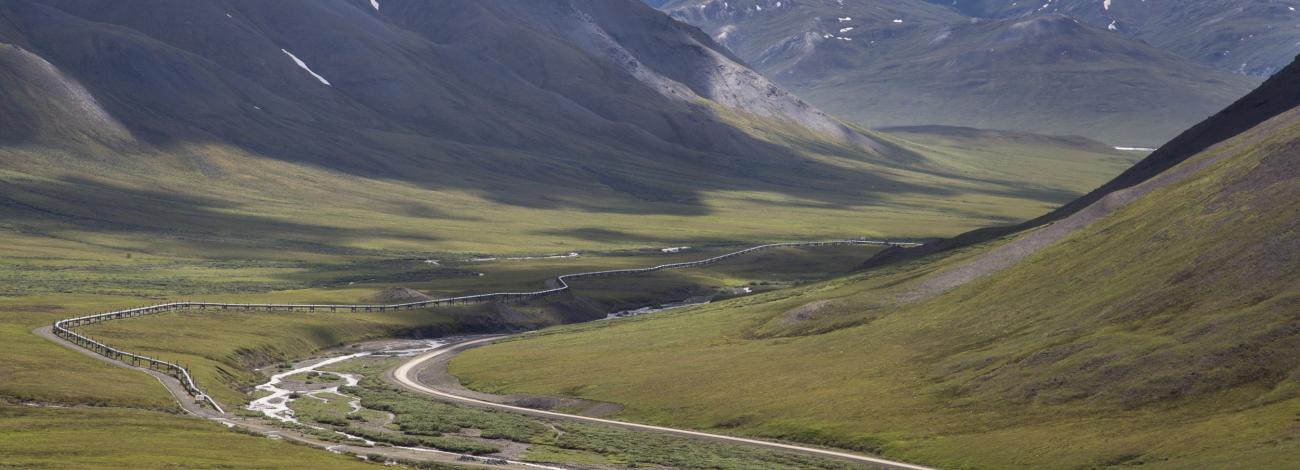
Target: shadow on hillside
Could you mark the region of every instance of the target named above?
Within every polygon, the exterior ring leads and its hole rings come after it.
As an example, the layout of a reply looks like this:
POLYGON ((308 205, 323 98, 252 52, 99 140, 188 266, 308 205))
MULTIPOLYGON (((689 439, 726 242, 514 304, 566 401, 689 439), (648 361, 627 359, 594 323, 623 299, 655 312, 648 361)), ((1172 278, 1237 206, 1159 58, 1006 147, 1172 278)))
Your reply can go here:
MULTIPOLYGON (((258 33, 230 34, 224 6, 208 5, 159 9, 157 22, 131 15, 120 17, 69 2, 19 3, 3 7, 13 22, 4 31, 38 46, 39 55, 90 91, 99 104, 141 144, 172 152, 212 145, 237 147, 253 155, 304 164, 363 178, 399 181, 426 188, 464 190, 504 204, 535 208, 647 214, 707 215, 701 194, 712 191, 758 191, 779 193, 840 207, 890 191, 945 196, 943 188, 905 183, 873 172, 836 166, 809 157, 804 150, 886 162, 904 150, 886 146, 876 151, 811 141, 789 148, 756 138, 703 105, 678 101, 598 57, 550 44, 536 44, 537 61, 587 68, 558 71, 526 61, 497 62, 462 44, 435 46, 426 34, 459 26, 438 15, 428 29, 374 23, 367 15, 336 15, 340 4, 312 3, 300 8, 305 17, 287 15, 275 4, 253 3, 240 7, 261 13, 240 20, 294 18, 290 26, 329 30, 301 40, 314 46, 297 49, 305 58, 331 58, 312 65, 335 81, 325 87, 294 67, 273 44, 285 41, 276 28, 261 28, 258 33), (170 35, 168 15, 208 15, 221 21, 193 23, 185 36, 170 35), (341 40, 360 31, 375 35, 373 42, 341 40), (205 40, 221 38, 220 54, 205 40)), ((6 143, 61 145, 94 134, 43 135, 33 127, 15 128, 6 143)), ((58 124, 68 116, 42 109, 32 120, 58 124)), ((486 51, 506 57, 519 52, 511 49, 486 51)), ((43 109, 29 101, 15 106, 43 109)), ((524 41, 552 41, 541 35, 524 41)), ((140 158, 126 151, 120 158, 140 158)))
POLYGON ((616 244, 623 243, 679 243, 683 241, 679 239, 673 240, 631 233, 623 231, 596 227, 586 227, 584 228, 562 229, 545 229, 532 231, 533 234, 549 236, 559 236, 598 243, 616 244))
POLYGON ((363 227, 346 228, 295 222, 238 212, 236 206, 224 201, 199 196, 117 186, 80 178, 70 178, 55 185, 0 181, 0 213, 8 224, 22 231, 56 237, 58 233, 71 229, 93 233, 111 233, 137 235, 152 239, 156 248, 183 247, 190 249, 227 250, 234 254, 246 249, 288 250, 330 254, 375 254, 363 249, 347 247, 351 242, 379 238, 424 243, 440 241, 438 236, 363 227))

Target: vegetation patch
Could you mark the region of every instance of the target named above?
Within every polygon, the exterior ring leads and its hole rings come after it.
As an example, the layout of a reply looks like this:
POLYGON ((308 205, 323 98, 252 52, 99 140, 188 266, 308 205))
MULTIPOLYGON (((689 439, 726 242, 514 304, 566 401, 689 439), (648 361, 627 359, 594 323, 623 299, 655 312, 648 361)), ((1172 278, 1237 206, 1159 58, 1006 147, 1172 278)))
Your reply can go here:
POLYGON ((398 362, 394 359, 366 358, 330 366, 332 370, 366 375, 358 387, 345 388, 342 392, 360 397, 364 408, 395 414, 396 418, 389 430, 380 431, 355 425, 338 429, 379 442, 407 446, 421 445, 445 450, 483 455, 499 451, 508 443, 524 444, 528 450, 519 457, 530 461, 569 464, 610 464, 629 467, 658 466, 677 468, 726 469, 772 468, 777 469, 829 469, 854 468, 847 463, 797 454, 655 433, 638 432, 615 427, 534 418, 518 414, 445 403, 393 389, 376 378, 398 362))
POLYGON ((1293 112, 1182 163, 1194 174, 1159 188, 1006 269, 927 299, 904 295, 919 284, 1007 242, 1003 240, 905 264, 787 290, 598 325, 564 326, 467 351, 451 362, 449 369, 471 388, 490 387, 494 392, 558 395, 577 390, 581 398, 625 405, 620 417, 634 421, 774 437, 851 448, 877 449, 892 458, 947 467, 1084 468, 1138 463, 1161 469, 1241 461, 1271 467, 1296 465, 1297 354, 1296 299, 1300 298, 1300 224, 1296 172, 1280 166, 1257 172, 1300 139, 1300 114, 1293 112), (836 306, 805 318, 806 329, 789 328, 786 319, 824 300, 836 306))

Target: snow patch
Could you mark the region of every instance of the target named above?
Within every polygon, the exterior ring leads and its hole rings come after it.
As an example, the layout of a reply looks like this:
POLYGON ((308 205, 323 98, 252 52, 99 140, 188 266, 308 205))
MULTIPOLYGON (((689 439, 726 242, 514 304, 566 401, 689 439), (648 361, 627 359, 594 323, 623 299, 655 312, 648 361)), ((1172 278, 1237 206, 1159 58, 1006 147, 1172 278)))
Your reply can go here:
POLYGON ((306 63, 290 52, 282 48, 281 51, 294 61, 296 65, 306 71, 323 84, 327 86, 332 86, 330 82, 323 77, 313 71, 306 63))

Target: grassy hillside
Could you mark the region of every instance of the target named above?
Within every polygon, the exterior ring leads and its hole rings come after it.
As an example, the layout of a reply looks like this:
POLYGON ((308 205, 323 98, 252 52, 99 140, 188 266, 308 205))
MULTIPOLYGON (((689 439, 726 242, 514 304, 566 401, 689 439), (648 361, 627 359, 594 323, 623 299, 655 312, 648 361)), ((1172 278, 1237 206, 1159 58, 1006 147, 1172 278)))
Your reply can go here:
POLYGON ((1300 279, 1297 150, 1300 146, 1300 111, 1290 111, 1207 150, 1129 192, 1102 202, 1114 211, 1000 271, 935 290, 933 279, 944 279, 1035 232, 803 289, 615 323, 562 328, 466 353, 452 364, 453 371, 481 390, 575 395, 627 405, 623 418, 707 428, 878 451, 892 457, 954 468, 1091 468, 1141 464, 1152 468, 1285 467, 1300 464, 1296 418, 1300 397, 1295 366, 1300 279), (506 371, 491 365, 507 362, 527 365, 506 371))
MULTIPOLYGON (((919 161, 907 167, 813 153, 809 156, 842 170, 839 175, 790 173, 799 183, 768 184, 738 176, 717 175, 728 187, 702 191, 690 199, 648 200, 596 188, 586 196, 548 192, 554 185, 541 182, 509 184, 483 180, 486 186, 539 195, 532 204, 502 202, 481 191, 428 187, 381 178, 358 178, 334 171, 270 159, 222 146, 191 147, 174 153, 117 154, 122 157, 101 159, 65 150, 1 148, 7 166, 0 174, 0 212, 9 242, 2 248, 21 258, 104 258, 150 270, 158 265, 141 260, 205 258, 324 262, 354 257, 434 256, 439 253, 553 253, 577 250, 688 245, 721 242, 872 236, 941 236, 981 226, 1031 218, 1121 171, 1125 164, 1116 152, 1099 149, 1074 154, 1077 168, 1090 174, 1062 185, 1056 169, 1039 166, 1006 169, 995 173, 971 172, 977 159, 1004 152, 1023 162, 1055 154, 1057 146, 1002 147, 991 141, 987 152, 916 149, 919 161), (1025 186, 1047 188, 1047 192, 1024 191, 1025 186)), ((650 173, 642 175, 645 191, 688 186, 697 180, 650 173)), ((263 264, 266 273, 292 266, 263 264)))
POLYGON ((1016 181, 1017 187, 1027 195, 1037 191, 1044 195, 1055 193, 1064 198, 1070 198, 1069 194, 1086 193, 1096 188, 1095 181, 1111 177, 1111 167, 1129 167, 1143 157, 1144 151, 1116 151, 1100 141, 1074 136, 1049 136, 1019 132, 940 126, 883 128, 885 135, 902 139, 919 152, 943 163, 955 173, 991 181, 1016 181))
POLYGON ((336 455, 307 447, 284 444, 261 437, 234 433, 217 423, 128 409, 54 409, 0 404, 0 431, 5 437, 0 443, 0 466, 16 468, 116 468, 127 469, 177 467, 200 468, 298 468, 374 469, 376 465, 360 462, 354 457, 336 455))

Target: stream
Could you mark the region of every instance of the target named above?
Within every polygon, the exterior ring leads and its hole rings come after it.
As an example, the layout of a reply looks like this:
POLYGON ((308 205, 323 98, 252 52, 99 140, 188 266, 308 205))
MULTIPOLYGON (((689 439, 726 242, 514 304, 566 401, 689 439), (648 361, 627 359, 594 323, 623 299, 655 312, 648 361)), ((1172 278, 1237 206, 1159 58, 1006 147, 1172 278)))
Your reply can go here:
MULTIPOLYGON (((352 387, 359 385, 361 377, 354 374, 324 371, 318 369, 331 365, 362 357, 377 355, 396 357, 412 356, 436 349, 447 344, 445 341, 425 340, 423 346, 403 349, 395 349, 387 348, 376 351, 367 351, 329 358, 271 376, 268 382, 257 386, 256 390, 268 392, 267 396, 254 400, 247 405, 247 409, 260 412, 267 417, 281 422, 294 424, 313 429, 334 432, 351 440, 363 442, 368 446, 376 445, 373 441, 339 431, 301 422, 296 416, 290 405, 296 399, 310 398, 328 401, 316 395, 328 393, 344 397, 349 400, 350 415, 361 411, 360 398, 342 393, 340 389, 345 386, 352 387), (323 376, 330 375, 343 379, 346 384, 310 390, 292 390, 281 387, 285 379, 293 375, 315 372, 323 376), (296 393, 299 398, 293 398, 296 393)), ((411 448, 415 450, 442 452, 432 450, 411 448)))
MULTIPOLYGON (((296 416, 290 405, 294 400, 310 398, 326 401, 317 394, 333 394, 348 399, 352 415, 362 410, 360 399, 341 392, 340 388, 357 386, 361 379, 359 375, 319 370, 324 367, 367 356, 411 357, 435 350, 450 343, 443 340, 423 340, 416 342, 405 342, 398 345, 392 345, 373 351, 366 351, 333 357, 273 375, 266 383, 257 386, 256 390, 268 392, 267 396, 254 400, 247 405, 247 409, 260 412, 267 417, 279 421, 317 430, 333 432, 348 439, 363 443, 367 446, 375 446, 376 442, 343 432, 301 422, 296 416), (330 375, 344 380, 345 384, 310 390, 291 390, 283 387, 285 379, 293 375, 315 372, 323 376, 330 375), (292 398, 295 393, 299 398, 292 398)), ((462 459, 490 462, 497 461, 518 465, 551 470, 565 470, 561 468, 512 460, 476 457, 453 452, 416 447, 392 446, 400 449, 457 456, 462 459)), ((332 452, 338 452, 338 446, 326 448, 332 452)))
POLYGON ((311 396, 318 399, 315 395, 322 393, 330 393, 354 399, 352 414, 360 410, 359 398, 351 397, 340 392, 340 385, 327 388, 307 391, 299 391, 291 390, 280 387, 285 378, 299 374, 315 372, 325 375, 331 375, 344 379, 347 386, 356 386, 361 378, 352 374, 318 371, 319 368, 357 358, 371 355, 370 351, 348 355, 336 357, 274 375, 270 379, 267 383, 257 386, 255 389, 271 393, 270 395, 250 402, 246 409, 260 412, 268 417, 279 421, 297 424, 317 429, 325 429, 301 423, 295 416, 289 405, 294 399, 290 396, 296 393, 300 396, 311 396))

